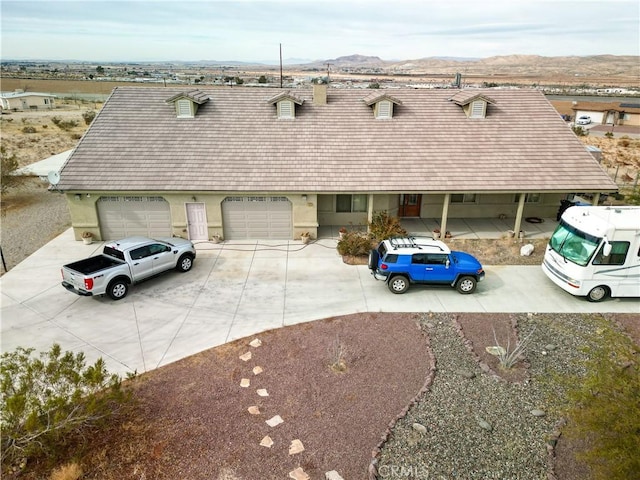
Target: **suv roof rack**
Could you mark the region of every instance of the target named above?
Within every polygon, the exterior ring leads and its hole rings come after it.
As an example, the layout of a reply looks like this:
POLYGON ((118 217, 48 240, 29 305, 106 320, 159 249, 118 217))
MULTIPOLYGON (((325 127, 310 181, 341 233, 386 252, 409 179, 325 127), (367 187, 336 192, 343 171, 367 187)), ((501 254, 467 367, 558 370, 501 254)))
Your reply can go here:
POLYGON ((435 248, 439 249, 441 251, 445 251, 440 244, 436 241, 431 241, 427 244, 421 243, 416 243, 416 237, 412 236, 400 236, 396 237, 392 237, 388 239, 389 243, 393 250, 397 250, 399 248, 414 248, 420 250, 424 247, 435 248))

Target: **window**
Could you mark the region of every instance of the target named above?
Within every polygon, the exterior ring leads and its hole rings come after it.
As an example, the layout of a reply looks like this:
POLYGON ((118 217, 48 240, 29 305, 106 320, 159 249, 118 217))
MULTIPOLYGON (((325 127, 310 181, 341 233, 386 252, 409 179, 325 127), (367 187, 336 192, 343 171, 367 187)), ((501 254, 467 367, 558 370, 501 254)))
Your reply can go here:
POLYGON ((153 244, 149 246, 150 255, 153 255, 169 251, 171 250, 170 247, 160 244, 153 244))
POLYGON ((151 255, 151 254, 150 250, 148 246, 144 246, 136 249, 132 250, 130 254, 132 260, 139 260, 151 255))
POLYGON ((339 213, 366 212, 367 210, 367 194, 358 194, 356 195, 336 195, 336 212, 339 213))
POLYGON ((475 193, 467 193, 463 194, 452 194, 451 197, 451 203, 476 203, 477 201, 477 197, 475 193))
POLYGON ((593 265, 623 265, 625 261, 630 244, 629 242, 615 241, 610 242, 612 247, 610 255, 607 257, 603 256, 604 242, 593 261, 593 265))
MULTIPOLYGON (((540 193, 529 193, 525 194, 525 203, 539 203, 540 201, 540 193)), ((515 195, 514 203, 518 203, 519 199, 519 195, 515 195)))

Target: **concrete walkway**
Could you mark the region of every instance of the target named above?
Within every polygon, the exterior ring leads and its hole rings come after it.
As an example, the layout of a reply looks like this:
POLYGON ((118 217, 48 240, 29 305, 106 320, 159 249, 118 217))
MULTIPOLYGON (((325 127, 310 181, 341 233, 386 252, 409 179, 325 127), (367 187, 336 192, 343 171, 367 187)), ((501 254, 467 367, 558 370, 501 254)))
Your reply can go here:
POLYGON ((569 295, 552 284, 537 266, 486 266, 487 276, 474 295, 462 295, 448 286, 414 286, 404 295, 393 295, 383 282, 374 280, 366 266, 346 266, 336 251, 336 239, 326 238, 304 246, 300 241, 231 241, 218 244, 197 244, 198 254, 193 270, 184 274, 171 272, 133 287, 126 298, 117 302, 105 297, 80 297, 65 290, 61 285, 60 266, 100 252, 103 244, 99 242, 88 246, 74 240, 69 229, 0 278, 1 300, 1 348, 3 352, 22 346, 44 351, 57 341, 65 350, 84 351, 89 362, 103 356, 112 372, 122 373, 148 371, 209 348, 270 329, 334 316, 363 312, 640 312, 638 299, 615 299, 596 304, 569 295))

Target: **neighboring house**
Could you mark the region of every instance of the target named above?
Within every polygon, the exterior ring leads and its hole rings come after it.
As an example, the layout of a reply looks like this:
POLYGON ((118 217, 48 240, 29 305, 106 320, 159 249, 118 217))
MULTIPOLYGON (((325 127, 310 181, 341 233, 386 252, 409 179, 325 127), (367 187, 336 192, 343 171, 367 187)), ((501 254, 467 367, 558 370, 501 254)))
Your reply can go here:
POLYGON ((572 109, 576 119, 583 115, 589 116, 594 124, 599 125, 613 125, 640 126, 640 103, 628 103, 596 102, 574 102, 572 109))
POLYGON ((53 109, 56 96, 51 94, 34 92, 25 92, 22 90, 17 90, 13 92, 6 92, 0 93, 0 109, 18 111, 45 109, 53 109))
POLYGON ((448 218, 514 218, 514 231, 518 231, 524 216, 555 217, 561 199, 574 192, 598 194, 617 191, 617 187, 541 93, 535 90, 432 90, 414 89, 380 90, 333 89, 314 84, 313 89, 288 90, 229 87, 198 89, 116 87, 63 168, 57 189, 66 194, 76 238, 87 229, 103 240, 138 234, 154 236, 176 235, 202 241, 218 235, 226 239, 293 239, 308 231, 315 237, 319 225, 366 225, 376 211, 387 211, 391 216, 435 218, 444 230, 448 218))

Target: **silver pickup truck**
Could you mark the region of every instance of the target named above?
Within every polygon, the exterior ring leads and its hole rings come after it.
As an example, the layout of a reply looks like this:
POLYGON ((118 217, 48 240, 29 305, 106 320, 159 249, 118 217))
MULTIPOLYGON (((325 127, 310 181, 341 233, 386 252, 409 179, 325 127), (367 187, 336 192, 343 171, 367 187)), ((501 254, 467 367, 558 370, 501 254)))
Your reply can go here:
POLYGON ((70 291, 82 296, 92 296, 106 294, 114 300, 122 299, 127 295, 130 285, 149 278, 169 270, 175 269, 181 272, 185 272, 191 269, 196 255, 196 251, 192 242, 181 238, 152 239, 144 237, 129 237, 105 245, 102 254, 71 263, 62 267, 62 286, 70 291))

